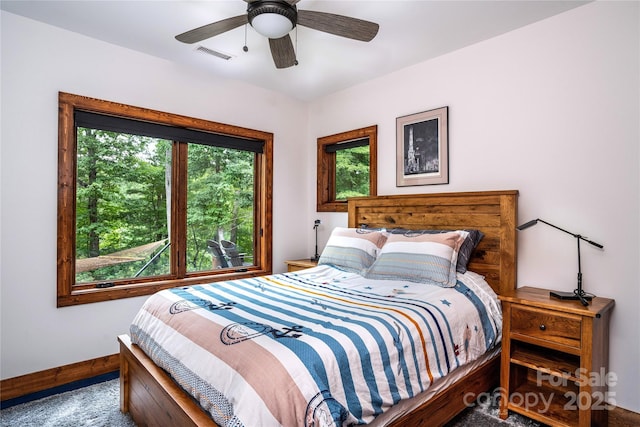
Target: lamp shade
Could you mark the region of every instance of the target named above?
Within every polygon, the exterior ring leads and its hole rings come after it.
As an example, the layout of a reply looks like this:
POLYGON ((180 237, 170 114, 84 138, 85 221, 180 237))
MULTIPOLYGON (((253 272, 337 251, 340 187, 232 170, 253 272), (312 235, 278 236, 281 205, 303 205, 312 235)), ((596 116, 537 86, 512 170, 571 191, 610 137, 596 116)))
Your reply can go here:
POLYGON ((540 220, 537 219, 535 219, 528 222, 517 227, 517 229, 521 231, 530 227, 534 225, 540 220))
POLYGON ((580 247, 580 241, 583 240, 598 248, 603 249, 603 245, 588 239, 581 235, 573 233, 550 223, 538 218, 516 227, 520 231, 524 230, 535 225, 539 222, 543 223, 563 232, 571 235, 576 238, 577 242, 578 262, 577 287, 573 293, 551 291, 550 296, 561 299, 578 299, 584 306, 588 306, 589 302, 592 298, 592 295, 587 294, 582 288, 581 256, 580 247))
POLYGON ((277 39, 283 37, 293 29, 293 22, 286 16, 276 13, 263 13, 256 16, 251 20, 252 27, 260 34, 271 39, 277 39))
POLYGON ((271 39, 278 39, 284 37, 294 28, 297 21, 297 10, 295 6, 283 1, 271 1, 265 0, 263 1, 253 1, 249 2, 247 11, 248 15, 248 21, 256 31, 262 35, 271 39))

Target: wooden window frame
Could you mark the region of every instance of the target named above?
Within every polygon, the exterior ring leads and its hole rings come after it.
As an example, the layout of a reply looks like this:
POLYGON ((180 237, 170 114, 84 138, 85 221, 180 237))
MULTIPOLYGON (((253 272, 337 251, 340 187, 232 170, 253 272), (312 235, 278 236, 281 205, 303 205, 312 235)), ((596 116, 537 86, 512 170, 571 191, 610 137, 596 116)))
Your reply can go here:
POLYGON ((329 145, 338 144, 359 139, 368 138, 369 142, 369 157, 370 161, 369 168, 369 196, 377 196, 377 125, 367 127, 323 137, 317 139, 317 212, 347 212, 347 200, 336 200, 336 152, 330 153, 325 150, 325 147, 329 145))
POLYGON ((60 92, 59 97, 58 172, 57 245, 57 306, 59 307, 148 295, 157 291, 173 287, 271 274, 272 270, 272 194, 273 172, 273 134, 245 128, 92 98, 60 92), (263 153, 256 155, 255 167, 254 212, 254 265, 240 271, 221 270, 187 273, 185 242, 176 237, 186 232, 186 211, 175 206, 186 206, 186 181, 182 175, 186 175, 187 144, 173 144, 174 163, 180 165, 172 168, 173 182, 178 184, 172 190, 176 201, 171 209, 171 241, 175 243, 177 256, 172 257, 171 275, 159 277, 141 278, 113 281, 115 286, 101 287, 95 283, 75 284, 75 268, 76 176, 77 144, 74 117, 74 110, 80 110, 140 120, 244 138, 264 141, 263 153))

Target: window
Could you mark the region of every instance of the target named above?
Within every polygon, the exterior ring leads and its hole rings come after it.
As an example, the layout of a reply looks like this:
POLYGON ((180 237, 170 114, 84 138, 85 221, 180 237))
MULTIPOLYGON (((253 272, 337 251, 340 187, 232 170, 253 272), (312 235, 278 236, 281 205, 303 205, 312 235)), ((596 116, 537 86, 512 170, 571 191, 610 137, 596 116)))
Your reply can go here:
POLYGON ((317 138, 317 171, 318 175, 317 188, 317 211, 324 211, 347 212, 347 198, 359 196, 377 196, 377 125, 369 127, 350 131, 325 137, 317 138))
POLYGON ((148 294, 164 288, 271 273, 271 238, 272 134, 253 130, 68 94, 60 92, 59 99, 58 263, 57 295, 59 307, 148 294))

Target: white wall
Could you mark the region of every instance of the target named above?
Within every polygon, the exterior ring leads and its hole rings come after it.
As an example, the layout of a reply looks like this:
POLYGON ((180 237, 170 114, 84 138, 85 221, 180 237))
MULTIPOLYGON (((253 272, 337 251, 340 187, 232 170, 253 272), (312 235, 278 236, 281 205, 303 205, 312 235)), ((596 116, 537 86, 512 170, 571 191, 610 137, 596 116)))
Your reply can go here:
MULTIPOLYGON (((617 386, 611 388, 619 405, 640 412, 640 276, 639 272, 640 130, 640 15, 638 2, 596 2, 512 32, 327 97, 310 105, 309 139, 374 124, 378 124, 378 194, 519 189, 519 219, 521 223, 538 217, 603 244, 604 251, 582 244, 583 285, 586 291, 616 299, 610 334, 610 369, 620 377, 617 386), (395 117, 449 105, 450 185, 395 187, 395 117)), ((576 287, 577 259, 576 239, 542 224, 518 234, 518 284, 569 291, 576 287)), ((312 214, 323 220, 319 238, 323 247, 333 226, 346 225, 346 214, 312 214)), ((315 206, 315 179, 308 179, 309 205, 315 206)), ((309 161, 315 165, 315 153, 309 153, 309 161)))
POLYGON ((116 335, 128 332, 129 324, 144 299, 136 298, 56 309, 57 95, 61 91, 236 125, 274 133, 274 240, 274 271, 284 271, 284 259, 306 256, 311 253, 310 240, 289 238, 291 231, 311 228, 297 207, 306 208, 298 195, 306 191, 305 183, 308 173, 306 148, 299 142, 307 127, 307 106, 283 96, 241 83, 214 79, 209 75, 183 68, 175 64, 2 12, 2 116, 2 153, 1 318, 1 378, 6 378, 117 353, 116 335))

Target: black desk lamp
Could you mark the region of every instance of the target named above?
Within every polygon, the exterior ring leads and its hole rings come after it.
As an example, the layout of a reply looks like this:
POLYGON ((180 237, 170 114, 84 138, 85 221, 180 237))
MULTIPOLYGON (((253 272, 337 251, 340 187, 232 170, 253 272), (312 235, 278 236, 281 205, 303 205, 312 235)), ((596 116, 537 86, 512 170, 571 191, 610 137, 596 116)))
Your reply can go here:
POLYGON ((319 259, 318 248, 318 227, 321 223, 321 220, 317 219, 314 221, 314 225, 313 229, 315 230, 315 253, 313 258, 311 258, 311 261, 316 261, 316 263, 319 259))
POLYGON ((577 239, 578 259, 577 288, 572 292, 565 292, 551 291, 550 296, 560 299, 567 300, 580 300, 583 306, 588 306, 590 301, 593 297, 593 296, 584 292, 582 288, 581 258, 580 251, 580 241, 583 240, 598 248, 603 249, 603 245, 587 239, 581 235, 570 232, 540 219, 535 219, 517 227, 519 231, 523 230, 541 222, 566 233, 571 235, 577 239))

